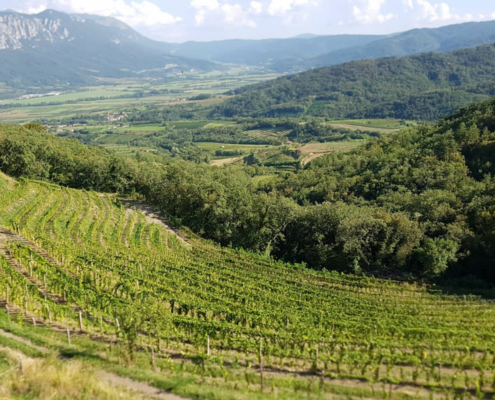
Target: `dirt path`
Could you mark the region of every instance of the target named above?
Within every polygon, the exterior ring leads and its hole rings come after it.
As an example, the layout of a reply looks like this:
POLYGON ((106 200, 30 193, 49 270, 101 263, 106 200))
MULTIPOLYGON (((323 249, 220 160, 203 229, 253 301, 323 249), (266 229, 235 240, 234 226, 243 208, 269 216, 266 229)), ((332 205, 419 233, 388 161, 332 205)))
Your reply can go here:
POLYGON ((126 209, 126 212, 133 213, 134 209, 144 214, 148 223, 153 223, 158 225, 164 228, 168 233, 173 235, 177 237, 182 243, 184 245, 189 248, 192 248, 192 245, 176 230, 169 226, 167 221, 164 217, 159 214, 151 207, 145 204, 135 201, 131 200, 127 200, 121 199, 121 203, 123 204, 126 209))
MULTIPOLYGON (((122 377, 116 374, 101 370, 96 373, 99 378, 112 385, 124 387, 128 390, 138 393, 152 399, 179 400, 187 400, 172 393, 165 392, 146 383, 135 381, 129 378, 122 377)), ((0 329, 0 335, 27 345, 45 354, 51 353, 49 349, 44 347, 35 345, 30 341, 24 338, 0 329)), ((32 359, 21 352, 6 348, 7 349, 21 358, 24 362, 29 361, 33 361, 32 359)))
POLYGON ((302 159, 302 164, 305 165, 318 158, 326 155, 331 153, 333 152, 322 152, 320 153, 314 153, 302 159))
POLYGON ((7 338, 11 339, 24 344, 37 350, 42 353, 49 353, 49 351, 47 348, 35 345, 35 344, 28 340, 24 338, 11 333, 0 329, 0 335, 7 338))
POLYGON ((232 164, 243 159, 245 157, 243 156, 239 157, 229 158, 224 159, 214 160, 213 159, 210 163, 211 166, 222 166, 232 164))
POLYGON ((98 377, 103 380, 114 385, 122 386, 132 391, 137 392, 150 397, 153 398, 169 400, 185 400, 185 399, 172 393, 165 392, 150 385, 142 382, 135 381, 129 378, 122 377, 115 374, 105 371, 101 371, 97 373, 98 377))

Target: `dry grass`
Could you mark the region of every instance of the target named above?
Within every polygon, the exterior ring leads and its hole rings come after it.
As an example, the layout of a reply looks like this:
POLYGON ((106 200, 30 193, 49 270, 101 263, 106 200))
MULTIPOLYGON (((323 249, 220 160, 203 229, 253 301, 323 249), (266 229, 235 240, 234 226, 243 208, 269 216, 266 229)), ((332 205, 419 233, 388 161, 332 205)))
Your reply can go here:
POLYGON ((210 163, 210 165, 215 166, 222 166, 232 164, 237 162, 243 159, 244 157, 245 156, 241 156, 239 157, 229 158, 216 160, 212 160, 210 163))
MULTIPOLYGON (((46 359, 33 359, 22 356, 24 375, 19 368, 4 375, 0 381, 0 399, 23 398, 45 400, 64 400, 69 399, 80 400, 87 399, 104 400, 117 399, 128 400, 145 398, 138 394, 101 380, 96 376, 95 371, 78 361, 62 361, 53 356, 46 359)), ((9 352, 8 356, 14 364, 18 364, 17 357, 14 353, 9 352)))
POLYGON ((321 143, 310 143, 304 146, 299 148, 299 153, 303 159, 303 164, 305 165, 315 159, 328 154, 332 153, 341 152, 345 152, 350 151, 362 145, 364 141, 354 141, 331 142, 321 143))

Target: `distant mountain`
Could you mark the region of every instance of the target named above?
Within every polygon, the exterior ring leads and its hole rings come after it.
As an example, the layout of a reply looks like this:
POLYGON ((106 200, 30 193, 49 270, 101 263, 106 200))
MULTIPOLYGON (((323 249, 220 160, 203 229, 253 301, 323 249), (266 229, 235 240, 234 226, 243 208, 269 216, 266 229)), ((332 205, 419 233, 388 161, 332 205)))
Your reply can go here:
MULTIPOLYGON (((307 59, 299 64, 294 64, 291 68, 307 69, 335 65, 351 61, 396 56, 404 56, 430 52, 444 53, 460 49, 474 47, 495 42, 495 21, 486 21, 484 22, 473 22, 453 25, 432 29, 416 29, 377 40, 365 45, 360 45, 353 47, 348 47, 331 51, 326 54, 307 59)), ((275 69, 282 69, 287 68, 286 63, 274 64, 275 69)))
POLYGON ((304 37, 281 39, 249 40, 229 40, 210 42, 189 42, 173 45, 172 55, 201 59, 216 62, 249 65, 270 68, 282 72, 289 70, 295 65, 304 64, 305 60, 327 53, 357 46, 366 45, 379 39, 385 38, 385 36, 371 35, 347 35, 325 36, 312 36, 304 35, 304 37))
POLYGON ((357 61, 320 69, 316 69, 239 89, 235 96, 216 108, 213 115, 228 117, 280 117, 313 116, 333 118, 395 118, 421 120, 435 120, 473 101, 485 100, 495 95, 495 45, 486 45, 470 49, 460 50, 446 54, 429 53, 407 57, 357 61))
POLYGON ((21 87, 32 86, 77 85, 97 83, 99 78, 114 78, 144 76, 160 76, 167 72, 195 69, 208 70, 219 68, 215 64, 202 60, 192 60, 176 56, 170 55, 171 47, 167 44, 153 41, 144 37, 125 24, 115 19, 88 15, 71 15, 51 10, 35 15, 27 15, 9 11, 0 13, 0 80, 11 86, 21 87))
POLYGON ((457 24, 433 29, 416 29, 401 33, 389 35, 346 35, 320 36, 308 34, 299 35, 293 38, 281 39, 253 40, 228 40, 212 42, 188 42, 181 44, 170 45, 172 49, 171 54, 185 57, 201 59, 215 62, 240 64, 265 67, 280 73, 287 72, 298 72, 309 69, 340 64, 346 62, 364 59, 372 59, 395 56, 404 56, 430 52, 444 53, 459 49, 474 47, 495 42, 495 21, 457 24))
POLYGON ((301 34, 294 37, 294 38, 305 39, 312 39, 321 36, 321 35, 312 34, 306 33, 308 34, 301 34))

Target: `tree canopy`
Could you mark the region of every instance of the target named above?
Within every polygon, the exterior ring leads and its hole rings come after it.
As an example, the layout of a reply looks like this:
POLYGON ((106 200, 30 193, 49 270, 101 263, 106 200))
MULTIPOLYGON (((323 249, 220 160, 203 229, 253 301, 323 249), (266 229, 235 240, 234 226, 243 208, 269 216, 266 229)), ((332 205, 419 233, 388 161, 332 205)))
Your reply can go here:
POLYGON ((385 274, 410 274, 429 278, 472 275, 495 282, 495 163, 495 100, 466 107, 435 125, 417 127, 372 140, 353 152, 328 155, 315 160, 297 172, 285 172, 272 179, 254 184, 248 167, 213 168, 207 165, 175 160, 159 164, 152 160, 121 157, 102 148, 86 146, 75 140, 59 138, 30 127, 2 126, 0 130, 0 170, 12 176, 47 180, 72 187, 136 195, 199 234, 223 244, 271 254, 286 261, 305 262, 312 268, 385 274))

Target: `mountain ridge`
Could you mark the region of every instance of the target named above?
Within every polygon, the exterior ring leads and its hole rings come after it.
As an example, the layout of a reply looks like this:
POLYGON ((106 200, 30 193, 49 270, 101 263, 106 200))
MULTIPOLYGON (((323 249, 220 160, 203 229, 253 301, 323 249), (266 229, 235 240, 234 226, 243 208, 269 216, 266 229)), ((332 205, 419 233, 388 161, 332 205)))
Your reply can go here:
POLYGON ((336 65, 357 60, 410 55, 432 52, 444 53, 465 48, 470 48, 495 42, 495 21, 482 21, 453 24, 435 28, 416 28, 411 30, 383 35, 348 34, 336 35, 319 35, 305 34, 289 38, 252 40, 246 39, 230 39, 207 42, 189 41, 182 43, 169 44, 171 54, 202 59, 214 62, 240 64, 263 67, 279 73, 292 72, 299 72, 313 68, 336 65))
POLYGON ((392 35, 375 41, 365 46, 358 46, 339 50, 307 60, 297 66, 301 69, 317 68, 341 64, 345 62, 386 57, 405 56, 430 52, 444 53, 465 48, 470 48, 495 42, 495 21, 482 21, 448 25, 437 28, 418 28, 392 35))
POLYGON ((148 39, 122 22, 112 18, 84 15, 71 15, 53 10, 47 10, 39 14, 34 15, 6 12, 0 12, 0 80, 12 87, 41 86, 73 86, 95 84, 102 78, 121 78, 141 76, 161 77, 170 72, 196 69, 208 71, 221 68, 218 64, 202 60, 195 60, 170 54, 167 45, 148 39))

